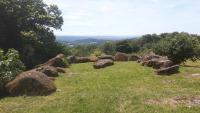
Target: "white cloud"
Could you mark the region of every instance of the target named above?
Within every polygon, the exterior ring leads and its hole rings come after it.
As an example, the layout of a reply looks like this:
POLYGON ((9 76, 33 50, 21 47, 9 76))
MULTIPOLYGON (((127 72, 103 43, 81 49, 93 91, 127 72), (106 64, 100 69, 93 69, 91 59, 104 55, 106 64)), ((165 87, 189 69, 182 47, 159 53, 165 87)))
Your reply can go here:
POLYGON ((194 0, 190 1, 186 0, 43 0, 49 4, 57 4, 63 13, 64 20, 63 31, 56 31, 56 35, 123 35, 152 33, 156 33, 181 30, 179 31, 197 32, 200 28, 199 23, 200 16, 198 16, 200 11, 200 0, 194 0))

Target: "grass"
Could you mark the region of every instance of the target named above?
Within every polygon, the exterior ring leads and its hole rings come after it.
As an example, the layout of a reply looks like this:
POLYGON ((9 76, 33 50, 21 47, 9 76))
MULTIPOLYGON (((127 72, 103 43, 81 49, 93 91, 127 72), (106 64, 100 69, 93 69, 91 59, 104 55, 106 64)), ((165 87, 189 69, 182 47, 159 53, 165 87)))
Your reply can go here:
POLYGON ((28 96, 14 97, 7 97, 0 99, 0 113, 195 113, 200 112, 200 106, 196 106, 188 107, 184 105, 173 106, 167 105, 146 104, 146 101, 150 99, 154 99, 171 98, 177 96, 200 96, 200 82, 198 78, 193 78, 188 75, 195 73, 200 73, 200 69, 196 66, 200 66, 200 62, 194 63, 189 62, 188 65, 193 65, 196 67, 181 67, 180 72, 181 73, 170 76, 161 76, 155 75, 153 69, 147 67, 143 67, 136 63, 132 62, 118 62, 113 66, 106 68, 98 70, 93 69, 92 64, 89 63, 72 65, 69 69, 66 69, 69 73, 60 75, 55 82, 58 89, 58 91, 49 96, 27 97, 28 96), (174 81, 169 83, 165 81, 174 81))

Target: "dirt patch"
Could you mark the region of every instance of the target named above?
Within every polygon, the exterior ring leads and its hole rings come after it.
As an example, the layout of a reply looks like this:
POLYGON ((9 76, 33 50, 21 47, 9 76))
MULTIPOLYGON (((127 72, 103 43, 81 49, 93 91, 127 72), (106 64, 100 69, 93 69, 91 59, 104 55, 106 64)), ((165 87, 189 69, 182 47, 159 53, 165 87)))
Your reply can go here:
POLYGON ((157 99, 151 99, 146 101, 146 104, 153 105, 151 104, 162 105, 167 105, 175 107, 179 105, 183 105, 188 107, 195 106, 200 106, 200 96, 192 97, 180 96, 178 96, 173 98, 157 99))
POLYGON ((200 74, 199 73, 197 74, 191 74, 191 76, 196 78, 200 78, 200 74))

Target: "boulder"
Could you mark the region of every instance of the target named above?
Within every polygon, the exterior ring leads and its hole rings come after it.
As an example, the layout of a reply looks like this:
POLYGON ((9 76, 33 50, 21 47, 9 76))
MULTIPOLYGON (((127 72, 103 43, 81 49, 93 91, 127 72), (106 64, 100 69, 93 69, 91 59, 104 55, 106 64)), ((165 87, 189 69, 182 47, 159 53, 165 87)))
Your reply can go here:
POLYGON ((91 61, 90 57, 76 57, 76 63, 84 63, 91 62, 91 61))
POLYGON ((169 67, 173 65, 173 62, 172 61, 165 58, 166 57, 162 57, 160 58, 155 58, 147 61, 143 61, 141 64, 144 66, 153 67, 155 69, 157 69, 169 67))
POLYGON ((179 72, 179 65, 175 65, 170 67, 164 68, 162 68, 155 71, 158 75, 167 75, 174 74, 179 72))
POLYGON ((153 52, 151 52, 145 55, 140 59, 140 63, 142 63, 153 59, 157 59, 163 57, 158 55, 157 55, 153 52))
POLYGON ((62 67, 65 68, 69 66, 65 63, 65 60, 68 60, 64 58, 66 57, 65 56, 64 54, 58 54, 57 56, 51 59, 45 63, 37 66, 35 67, 48 66, 58 67, 62 67))
POLYGON ((56 67, 57 71, 60 73, 66 73, 65 69, 60 67, 56 67))
POLYGON ((111 55, 104 55, 97 58, 102 59, 107 59, 114 60, 114 57, 111 55))
POLYGON ((137 61, 141 59, 141 57, 137 55, 130 55, 129 57, 129 61, 137 61))
POLYGON ((5 88, 7 91, 9 93, 14 96, 23 95, 34 96, 43 95, 47 95, 52 93, 56 91, 56 88, 53 82, 49 77, 42 73, 34 70, 32 70, 30 71, 24 72, 20 74, 12 81, 7 84, 6 84, 5 88))
POLYGON ((114 64, 113 60, 107 59, 101 59, 99 60, 93 64, 93 67, 96 69, 104 68, 108 66, 114 65, 114 64))
POLYGON ((125 53, 117 52, 115 56, 115 61, 128 61, 129 59, 129 55, 125 53))
POLYGON ((89 56, 90 62, 94 62, 98 61, 99 58, 95 56, 91 56, 90 58, 89 56))
POLYGON ((57 77, 58 75, 58 69, 54 67, 50 66, 41 66, 43 67, 39 67, 33 70, 41 72, 45 74, 50 77, 57 77))
POLYGON ((70 64, 75 63, 76 63, 76 56, 72 55, 73 56, 68 56, 67 59, 70 64))

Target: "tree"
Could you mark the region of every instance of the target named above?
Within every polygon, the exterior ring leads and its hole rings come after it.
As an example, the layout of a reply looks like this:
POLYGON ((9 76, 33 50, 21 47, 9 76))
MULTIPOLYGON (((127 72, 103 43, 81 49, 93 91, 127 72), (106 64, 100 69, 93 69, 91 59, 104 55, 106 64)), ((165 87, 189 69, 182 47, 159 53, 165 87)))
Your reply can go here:
POLYGON ((56 5, 51 5, 49 6, 44 3, 43 0, 1 0, 0 3, 0 11, 1 9, 0 16, 0 47, 6 50, 9 48, 14 48, 18 50, 22 56, 23 60, 28 67, 31 67, 36 64, 41 63, 54 56, 58 52, 51 52, 51 49, 56 47, 55 41, 55 37, 53 33, 52 29, 61 29, 61 27, 63 23, 63 19, 61 15, 61 12, 56 5))
POLYGON ((189 59, 193 60, 194 61, 200 58, 200 52, 199 54, 200 49, 199 46, 199 42, 197 38, 197 37, 192 36, 187 33, 182 33, 178 34, 172 35, 168 37, 167 38, 162 40, 153 48, 154 52, 160 55, 168 56, 174 63, 179 64, 188 60, 189 59))
POLYGON ((130 53, 132 52, 132 49, 128 41, 126 39, 125 41, 121 41, 116 44, 116 50, 117 52, 130 53))
POLYGON ((107 42, 105 43, 101 46, 101 48, 102 52, 109 55, 113 55, 115 52, 115 46, 113 42, 107 42))

